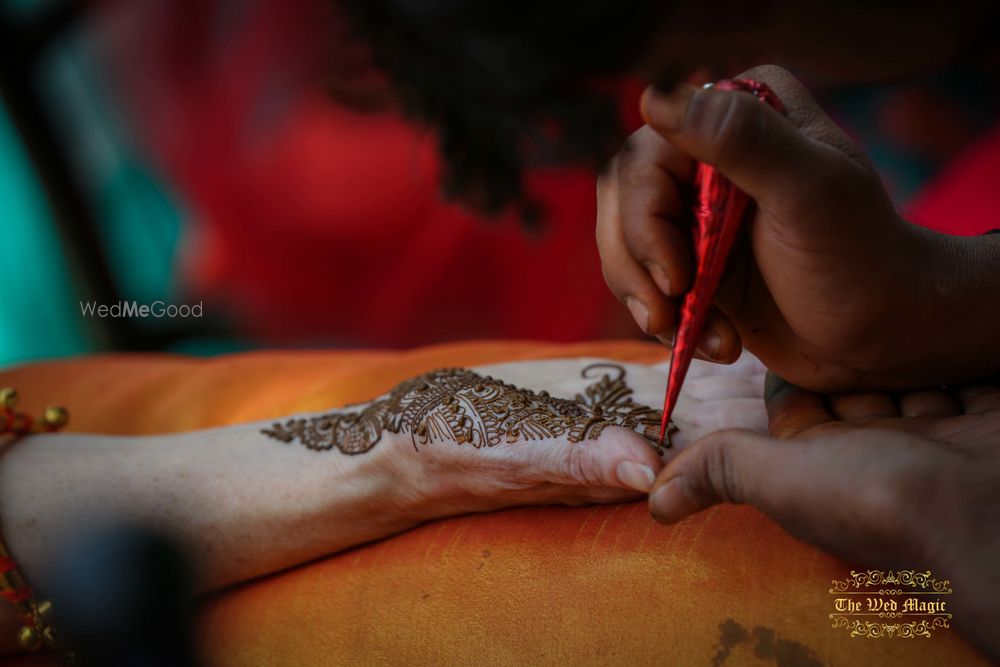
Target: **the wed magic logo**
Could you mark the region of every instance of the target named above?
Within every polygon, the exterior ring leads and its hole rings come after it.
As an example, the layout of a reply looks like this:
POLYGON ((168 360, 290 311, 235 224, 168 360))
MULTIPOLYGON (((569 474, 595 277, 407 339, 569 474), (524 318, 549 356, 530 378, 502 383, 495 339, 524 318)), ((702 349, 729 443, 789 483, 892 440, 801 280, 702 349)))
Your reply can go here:
POLYGON ((107 319, 135 319, 158 318, 175 319, 202 318, 204 309, 202 301, 195 304, 174 304, 158 300, 150 303, 141 303, 137 301, 122 301, 112 304, 99 304, 95 302, 80 302, 81 313, 83 317, 107 319))
POLYGON ((929 571, 900 570, 895 571, 868 570, 864 572, 851 571, 850 576, 840 580, 834 580, 829 591, 833 601, 833 610, 829 615, 834 627, 846 629, 852 637, 881 638, 901 638, 930 637, 933 630, 948 628, 951 618, 949 597, 952 593, 949 580, 936 580, 929 571))

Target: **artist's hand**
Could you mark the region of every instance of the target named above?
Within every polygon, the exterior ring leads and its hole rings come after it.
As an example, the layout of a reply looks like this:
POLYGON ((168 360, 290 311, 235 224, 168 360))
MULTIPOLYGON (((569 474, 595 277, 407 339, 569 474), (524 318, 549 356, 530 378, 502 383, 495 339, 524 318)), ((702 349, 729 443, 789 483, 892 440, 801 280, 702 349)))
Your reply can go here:
POLYGON ((926 567, 953 581, 956 624, 995 657, 1000 657, 1000 641, 992 623, 1000 612, 1000 518, 1000 388, 971 386, 952 393, 922 392, 902 396, 897 402, 884 395, 871 394, 825 398, 770 377, 766 394, 772 437, 744 430, 726 430, 707 436, 678 454, 659 475, 649 500, 654 518, 670 524, 719 502, 747 503, 761 509, 797 537, 851 561, 876 567, 926 567))
POLYGON ((669 344, 676 323, 679 298, 693 283, 692 256, 685 230, 692 224, 691 201, 695 159, 712 164, 754 199, 758 211, 735 250, 700 347, 703 356, 730 363, 744 345, 773 370, 798 385, 819 391, 913 388, 983 377, 1000 359, 986 335, 1000 317, 984 313, 972 300, 974 278, 984 255, 980 246, 1000 239, 961 240, 927 232, 899 218, 869 160, 822 111, 801 84, 781 68, 766 65, 738 76, 766 82, 785 103, 787 118, 745 92, 680 87, 666 95, 647 90, 642 107, 648 124, 633 134, 598 182, 597 238, 607 284, 628 307, 643 330, 669 344), (956 333, 971 342, 958 343, 956 333))

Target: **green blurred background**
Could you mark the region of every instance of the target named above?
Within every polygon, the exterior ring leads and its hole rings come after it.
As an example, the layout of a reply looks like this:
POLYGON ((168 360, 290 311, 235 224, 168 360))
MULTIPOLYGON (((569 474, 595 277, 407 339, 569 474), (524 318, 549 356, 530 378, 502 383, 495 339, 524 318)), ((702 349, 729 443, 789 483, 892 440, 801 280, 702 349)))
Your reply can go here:
POLYGON ((0 253, 0 366, 37 359, 125 348, 174 349, 197 353, 242 348, 230 338, 221 343, 195 331, 178 331, 155 319, 110 324, 81 316, 80 301, 114 296, 146 303, 175 298, 176 260, 185 206, 132 145, 108 95, 85 28, 75 25, 81 5, 40 0, 0 0, 0 52, 3 58, 3 95, 0 99, 0 223, 4 236, 0 253), (50 203, 56 198, 77 209, 60 216, 50 203), (60 218, 75 221, 73 230, 59 226, 60 218), (67 184, 75 191, 67 197, 67 184))

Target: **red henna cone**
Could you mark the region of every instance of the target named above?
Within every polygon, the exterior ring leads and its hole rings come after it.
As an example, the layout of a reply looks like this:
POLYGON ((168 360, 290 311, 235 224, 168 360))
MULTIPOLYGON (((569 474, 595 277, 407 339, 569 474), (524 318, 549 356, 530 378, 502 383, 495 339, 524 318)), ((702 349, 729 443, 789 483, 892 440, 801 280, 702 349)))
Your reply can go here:
MULTIPOLYGON (((721 280, 727 260, 742 222, 751 212, 751 199, 711 165, 699 163, 696 177, 696 187, 698 191, 698 204, 696 210, 696 225, 693 230, 693 244, 697 268, 693 286, 685 295, 681 304, 678 327, 671 357, 659 439, 662 444, 685 377, 704 329, 708 314, 721 280)), ((765 83, 748 80, 723 80, 714 85, 718 89, 748 91, 784 114, 784 108, 779 99, 765 83)))

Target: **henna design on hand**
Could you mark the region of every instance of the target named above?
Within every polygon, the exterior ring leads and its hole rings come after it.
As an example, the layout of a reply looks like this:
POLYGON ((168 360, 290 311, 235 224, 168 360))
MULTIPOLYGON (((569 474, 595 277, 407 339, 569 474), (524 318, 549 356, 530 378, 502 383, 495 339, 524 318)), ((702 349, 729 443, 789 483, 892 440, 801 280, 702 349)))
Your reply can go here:
POLYGON ((297 440, 311 450, 324 451, 335 448, 350 455, 367 452, 379 442, 383 432, 410 434, 414 446, 436 442, 452 442, 480 447, 492 447, 499 444, 566 436, 570 443, 597 438, 607 426, 619 426, 635 430, 656 448, 658 443, 661 411, 637 403, 631 398, 632 390, 625 383, 625 368, 614 364, 594 364, 583 369, 581 376, 590 379, 592 371, 602 368, 618 371, 614 379, 606 372, 573 400, 552 397, 546 391, 534 392, 461 368, 441 369, 404 381, 384 396, 356 412, 337 412, 306 419, 291 419, 283 424, 277 423, 262 433, 287 443, 297 440))

